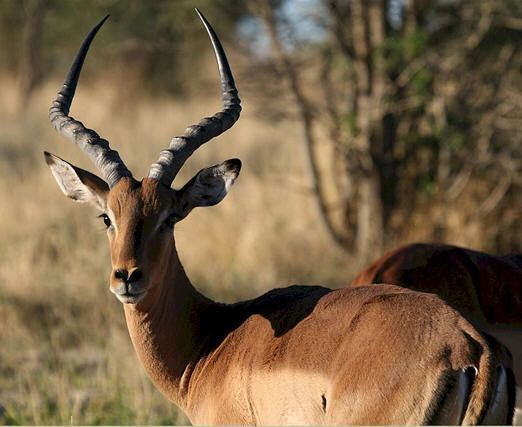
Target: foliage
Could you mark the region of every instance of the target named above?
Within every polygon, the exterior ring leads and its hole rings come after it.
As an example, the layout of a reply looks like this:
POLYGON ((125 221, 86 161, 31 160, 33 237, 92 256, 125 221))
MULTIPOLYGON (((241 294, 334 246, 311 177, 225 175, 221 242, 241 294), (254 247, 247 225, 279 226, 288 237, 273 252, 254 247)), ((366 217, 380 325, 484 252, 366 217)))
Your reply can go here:
MULTIPOLYGON (((41 53, 41 66, 45 75, 63 74, 79 44, 89 29, 107 13, 112 16, 100 33, 94 47, 97 53, 88 59, 89 67, 108 78, 110 69, 118 65, 131 73, 138 73, 135 77, 147 90, 176 93, 183 89, 184 79, 181 72, 200 66, 200 55, 194 53, 208 46, 208 39, 194 11, 194 7, 199 7, 213 25, 224 41, 234 40, 234 26, 244 12, 240 0, 208 0, 186 1, 157 0, 152 2, 117 0, 80 1, 50 0, 5 0, 0 3, 0 64, 11 72, 17 72, 24 58, 19 55, 24 43, 23 33, 26 25, 31 25, 27 18, 35 4, 43 4, 40 18, 43 22, 41 53)), ((130 76, 126 74, 127 83, 130 76)))
POLYGON ((265 8, 257 8, 272 38, 274 56, 289 83, 305 134, 305 144, 310 155, 311 177, 319 211, 327 230, 336 242, 347 251, 365 257, 382 251, 384 242, 401 241, 411 232, 412 221, 428 209, 440 211, 428 240, 450 240, 454 231, 455 217, 467 214, 460 210, 461 197, 469 197, 477 206, 460 220, 472 229, 481 228, 491 250, 512 251, 520 250, 519 232, 522 222, 511 219, 517 210, 514 202, 522 181, 520 97, 522 54, 522 3, 508 0, 491 1, 393 1, 331 0, 317 3, 309 13, 328 28, 329 37, 319 41, 302 42, 299 51, 289 54, 282 49, 289 34, 296 31, 295 22, 280 16, 287 8, 264 1, 265 8), (329 158, 317 150, 320 132, 329 135, 334 154, 329 158), (509 224, 510 233, 496 224, 499 219, 509 224), (312 82, 309 70, 320 69, 312 82), (474 192, 473 186, 480 186, 484 191, 474 192), (339 214, 339 205, 343 205, 343 214, 339 214))

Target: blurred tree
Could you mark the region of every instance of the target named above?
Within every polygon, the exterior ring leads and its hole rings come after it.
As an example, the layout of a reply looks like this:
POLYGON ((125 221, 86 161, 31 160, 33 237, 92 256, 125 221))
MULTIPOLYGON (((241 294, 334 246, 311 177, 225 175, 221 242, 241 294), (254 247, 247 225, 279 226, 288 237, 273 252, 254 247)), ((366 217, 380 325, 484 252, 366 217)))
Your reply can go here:
POLYGON ((49 8, 50 0, 26 0, 22 2, 22 7, 24 11, 24 23, 21 29, 22 33, 20 39, 21 44, 19 53, 18 68, 20 98, 20 102, 22 109, 26 107, 30 99, 33 89, 39 84, 43 77, 42 62, 42 50, 41 48, 44 20, 49 8))
POLYGON ((302 124, 313 188, 321 218, 334 241, 363 260, 382 252, 384 242, 399 240, 424 211, 434 240, 447 240, 450 213, 460 210, 465 189, 474 193, 466 211, 466 222, 481 224, 484 240, 502 250, 520 250, 521 208, 515 197, 522 183, 521 111, 522 21, 522 2, 514 0, 459 0, 450 2, 439 0, 333 0, 310 2, 310 12, 326 29, 328 36, 320 41, 294 41, 292 50, 287 48, 298 23, 281 12, 286 2, 262 1, 250 2, 251 10, 264 21, 280 74, 286 77, 302 124), (328 167, 321 167, 325 160, 317 150, 318 130, 327 132, 333 147, 328 167), (313 64, 303 67, 303 58, 314 58, 313 64), (334 185, 326 185, 329 176, 334 176, 334 185), (317 73, 316 79, 310 79, 311 70, 317 73), (328 194, 336 188, 335 198, 328 194))
POLYGON ((20 83, 20 97, 25 105, 32 91, 43 79, 56 72, 61 76, 70 63, 73 54, 88 30, 106 14, 111 14, 111 21, 100 33, 95 47, 97 52, 89 61, 93 68, 102 71, 107 79, 111 68, 119 69, 118 74, 124 73, 126 86, 132 86, 132 79, 139 83, 139 87, 148 91, 168 93, 177 92, 184 87, 183 72, 199 67, 200 53, 207 50, 208 39, 194 11, 194 7, 199 7, 211 22, 223 40, 234 39, 236 23, 245 12, 241 0, 205 0, 183 1, 159 0, 148 2, 137 0, 100 0, 85 2, 77 0, 3 0, 0 4, 0 58, 3 70, 18 76, 20 83))

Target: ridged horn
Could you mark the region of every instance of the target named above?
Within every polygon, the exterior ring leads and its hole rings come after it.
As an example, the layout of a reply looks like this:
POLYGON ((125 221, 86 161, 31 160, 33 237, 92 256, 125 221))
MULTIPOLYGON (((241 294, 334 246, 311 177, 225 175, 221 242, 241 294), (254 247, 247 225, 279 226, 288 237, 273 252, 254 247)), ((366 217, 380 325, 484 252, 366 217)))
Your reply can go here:
POLYGON ((193 125, 187 128, 182 136, 174 137, 167 149, 161 151, 158 161, 152 165, 149 174, 149 178, 156 178, 169 187, 185 162, 195 150, 205 143, 229 129, 239 118, 241 110, 240 101, 232 73, 223 48, 216 33, 201 12, 197 8, 196 11, 206 30, 212 43, 216 58, 221 81, 221 87, 223 106, 223 110, 210 117, 203 118, 197 125, 193 125))
POLYGON ((103 139, 93 130, 86 128, 81 122, 68 115, 84 61, 92 41, 99 30, 110 15, 107 15, 88 33, 74 59, 63 85, 49 111, 49 117, 52 125, 58 133, 70 140, 86 153, 103 175, 103 177, 111 189, 122 177, 131 177, 132 175, 121 159, 117 151, 111 149, 107 140, 103 139))

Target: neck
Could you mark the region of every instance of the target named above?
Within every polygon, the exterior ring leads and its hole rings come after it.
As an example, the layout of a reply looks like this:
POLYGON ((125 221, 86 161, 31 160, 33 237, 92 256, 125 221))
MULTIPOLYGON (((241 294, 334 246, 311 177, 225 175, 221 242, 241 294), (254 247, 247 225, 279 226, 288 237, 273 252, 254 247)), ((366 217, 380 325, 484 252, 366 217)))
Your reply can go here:
POLYGON ((212 335, 209 331, 216 308, 222 306, 206 298, 193 287, 184 270, 174 249, 172 255, 166 265, 165 272, 154 286, 154 293, 145 297, 143 301, 136 305, 124 305, 125 316, 130 336, 139 359, 147 373, 160 391, 170 400, 183 409, 186 408, 188 389, 192 373, 199 360, 204 356, 209 336, 212 335))

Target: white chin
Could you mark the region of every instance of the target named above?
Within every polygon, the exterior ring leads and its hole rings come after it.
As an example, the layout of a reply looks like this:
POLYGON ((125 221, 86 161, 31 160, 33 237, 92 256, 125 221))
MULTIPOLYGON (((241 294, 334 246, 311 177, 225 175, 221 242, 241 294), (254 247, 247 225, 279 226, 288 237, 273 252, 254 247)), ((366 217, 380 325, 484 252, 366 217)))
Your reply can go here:
POLYGON ((142 300, 146 293, 146 291, 142 292, 143 293, 132 295, 133 294, 121 295, 116 295, 119 301, 125 304, 136 304, 140 301, 142 300))

